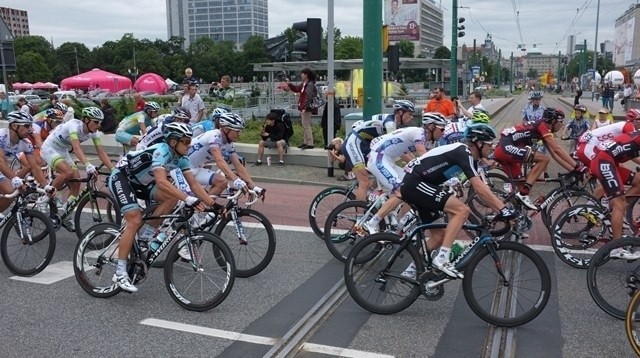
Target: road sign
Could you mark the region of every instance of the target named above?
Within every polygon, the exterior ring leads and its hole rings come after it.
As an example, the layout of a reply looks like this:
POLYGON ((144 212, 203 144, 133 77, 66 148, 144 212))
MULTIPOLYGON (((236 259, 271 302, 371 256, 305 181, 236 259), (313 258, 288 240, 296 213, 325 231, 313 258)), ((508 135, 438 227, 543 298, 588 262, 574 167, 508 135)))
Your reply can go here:
POLYGON ((480 76, 479 79, 480 82, 484 82, 485 80, 484 76, 480 76))

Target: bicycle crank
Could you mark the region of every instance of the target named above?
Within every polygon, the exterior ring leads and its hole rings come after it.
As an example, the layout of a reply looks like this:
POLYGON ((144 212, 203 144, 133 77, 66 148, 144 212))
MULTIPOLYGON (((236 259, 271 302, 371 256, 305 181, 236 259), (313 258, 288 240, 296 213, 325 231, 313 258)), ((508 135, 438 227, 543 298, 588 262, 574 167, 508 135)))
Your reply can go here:
POLYGON ((436 301, 442 298, 445 291, 443 283, 450 281, 447 279, 439 280, 441 277, 434 273, 430 272, 426 272, 422 274, 418 280, 420 284, 421 290, 421 294, 428 300, 432 301, 436 301))
POLYGON ((144 282, 148 275, 148 268, 145 262, 138 258, 129 260, 128 266, 128 270, 127 270, 133 284, 138 284, 144 282))

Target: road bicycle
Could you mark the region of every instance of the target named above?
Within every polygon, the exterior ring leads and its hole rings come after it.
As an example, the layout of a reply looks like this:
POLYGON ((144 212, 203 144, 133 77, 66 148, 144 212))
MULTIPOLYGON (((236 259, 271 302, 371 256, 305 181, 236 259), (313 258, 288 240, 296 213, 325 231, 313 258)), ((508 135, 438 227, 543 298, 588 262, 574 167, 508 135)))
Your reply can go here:
MULTIPOLYGON (((465 273, 462 285, 465 298, 474 313, 488 323, 503 327, 516 327, 531 321, 541 313, 549 300, 551 285, 551 279, 547 266, 537 253, 525 245, 508 241, 497 241, 489 234, 494 216, 483 217, 481 224, 465 224, 464 228, 478 233, 477 237, 453 262, 457 270, 465 273)), ((423 229, 446 229, 447 223, 418 224, 413 230, 402 237, 389 232, 375 234, 361 241, 350 251, 344 270, 344 277, 347 289, 352 298, 364 309, 377 314, 393 314, 408 308, 422 294, 426 300, 435 301, 444 296, 444 283, 455 280, 433 267, 432 253, 427 246, 423 229), (412 262, 416 268, 416 274, 412 275, 405 272, 412 262)))
MULTIPOLYGON (((155 251, 149 249, 146 241, 136 238, 129 257, 127 271, 134 285, 145 281, 149 273, 149 269, 167 248, 169 249, 164 267, 164 282, 169 294, 176 303, 187 310, 198 311, 207 311, 222 303, 231 291, 235 278, 235 265, 233 256, 227 244, 215 234, 203 231, 193 231, 187 220, 194 215, 194 209, 186 205, 179 205, 171 215, 154 216, 151 214, 143 216, 143 222, 162 219, 163 223, 160 229, 167 232, 167 237, 155 251), (182 259, 178 252, 185 244, 188 249, 189 260, 182 259)), ((92 227, 78 243, 76 247, 73 261, 75 277, 83 290, 92 296, 100 298, 111 297, 123 291, 112 279, 116 269, 119 243, 124 228, 120 228, 110 223, 102 223, 92 227)))
POLYGON ((0 195, 6 199, 15 199, 14 204, 5 216, 1 214, 0 227, 4 227, 0 239, 0 252, 5 265, 13 274, 21 276, 33 276, 45 269, 50 262, 54 254, 56 243, 56 234, 53 223, 47 216, 39 211, 28 208, 29 202, 26 198, 32 195, 47 195, 44 190, 36 187, 28 187, 22 191, 16 190, 10 194, 0 195))
POLYGON ((358 185, 358 181, 353 180, 348 187, 334 186, 324 189, 314 197, 310 205, 308 215, 310 226, 315 234, 320 238, 324 240, 324 229, 327 218, 331 212, 333 210, 339 205, 349 200, 355 200, 355 191, 358 185))

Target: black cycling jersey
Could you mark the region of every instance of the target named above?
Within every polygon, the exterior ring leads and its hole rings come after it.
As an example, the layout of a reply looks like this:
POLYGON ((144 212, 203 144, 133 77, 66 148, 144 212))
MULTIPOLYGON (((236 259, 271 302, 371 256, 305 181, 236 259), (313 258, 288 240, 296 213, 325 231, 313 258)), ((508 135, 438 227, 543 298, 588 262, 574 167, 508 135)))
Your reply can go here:
POLYGON ((478 176, 478 174, 475 168, 474 160, 467 145, 460 143, 451 144, 440 146, 430 150, 425 154, 413 160, 406 165, 405 170, 408 176, 415 176, 424 182, 435 185, 439 185, 454 177, 458 177, 461 182, 472 178, 478 176))

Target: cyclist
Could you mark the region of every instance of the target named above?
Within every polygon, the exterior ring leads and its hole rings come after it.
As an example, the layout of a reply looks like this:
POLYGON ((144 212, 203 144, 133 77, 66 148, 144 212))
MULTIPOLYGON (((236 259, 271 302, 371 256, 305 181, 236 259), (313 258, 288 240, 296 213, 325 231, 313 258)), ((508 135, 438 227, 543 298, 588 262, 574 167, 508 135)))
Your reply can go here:
MULTIPOLYGON (((609 203, 611 214, 611 223, 612 239, 619 239, 622 235, 624 214, 626 206, 625 194, 630 196, 640 194, 640 177, 634 172, 620 165, 640 156, 640 132, 636 131, 629 134, 621 134, 600 144, 596 150, 596 154, 591 162, 591 170, 602 186, 609 203), (625 193, 625 185, 631 186, 625 193)), ((611 251, 610 257, 630 260, 640 258, 640 253, 632 253, 624 248, 618 248, 611 251)))
POLYGON ((370 148, 371 141, 378 136, 395 131, 397 127, 411 123, 413 120, 413 114, 415 111, 415 106, 412 102, 404 100, 396 100, 393 106, 394 111, 393 114, 381 114, 375 115, 369 120, 359 121, 355 123, 342 148, 342 153, 346 159, 347 167, 351 167, 358 181, 358 187, 355 194, 357 200, 366 200, 366 196, 369 185, 369 177, 366 167, 366 163, 370 148))
MULTIPOLYGON (((379 185, 386 191, 390 192, 389 198, 369 221, 365 223, 365 227, 370 234, 376 233, 381 220, 398 206, 403 201, 396 194, 402 180, 402 169, 395 164, 395 160, 400 157, 406 162, 416 158, 411 154, 414 153, 419 156, 427 152, 425 145, 425 136, 426 126, 431 123, 429 122, 421 127, 413 127, 401 128, 391 133, 380 136, 374 139, 371 143, 371 151, 368 162, 367 168, 376 178, 379 185)), ((438 135, 442 132, 438 130, 438 135)))
POLYGON ((34 122, 36 123, 45 121, 48 117, 48 111, 52 109, 56 109, 62 111, 63 115, 67 113, 68 109, 67 105, 61 102, 56 102, 54 105, 34 115, 33 118, 34 122))
POLYGON ((146 102, 143 110, 132 114, 124 118, 119 124, 115 134, 116 142, 121 143, 126 149, 129 147, 136 147, 139 141, 139 137, 138 136, 146 134, 147 128, 153 126, 153 119, 157 116, 160 106, 157 102, 146 102))
MULTIPOLYGON (((140 151, 131 151, 120 161, 109 177, 108 185, 113 197, 117 200, 124 218, 123 223, 124 227, 119 244, 117 268, 112 280, 127 292, 137 292, 137 288, 132 284, 127 272, 127 258, 132 247, 134 238, 142 223, 142 211, 137 201, 138 198, 160 202, 153 215, 161 215, 170 212, 180 200, 199 210, 203 210, 205 205, 212 206, 214 201, 201 186, 197 185, 195 178, 190 170, 191 165, 187 154, 191 142, 192 132, 187 124, 176 122, 164 125, 164 134, 165 142, 157 144, 140 151), (182 171, 186 180, 191 186, 196 197, 187 195, 173 185, 167 178, 168 173, 174 169, 178 169, 182 171)), ((144 240, 154 235, 159 243, 167 238, 165 233, 155 233, 151 225, 158 226, 159 220, 144 229, 143 236, 144 240)))
POLYGON ((179 122, 189 124, 191 115, 189 110, 183 107, 177 107, 173 109, 172 114, 164 116, 159 116, 157 119, 156 124, 150 127, 147 132, 139 141, 136 147, 136 150, 141 150, 164 141, 163 127, 168 124, 174 122, 179 122))
MULTIPOLYGON (((37 114, 43 120, 35 121, 32 130, 27 139, 33 144, 37 166, 41 167, 46 165, 40 154, 40 149, 43 145, 43 141, 48 137, 49 133, 61 123, 62 123, 64 117, 64 113, 58 109, 50 108, 37 114)), ((30 172, 30 166, 23 153, 18 154, 18 155, 22 168, 19 172, 18 176, 22 177, 30 172)))
POLYGON ((534 121, 542 119, 545 107, 540 105, 541 100, 543 97, 543 93, 540 91, 533 91, 529 93, 529 104, 524 108, 522 112, 522 116, 523 122, 534 121))
POLYGON ((529 191, 537 179, 544 171, 549 163, 549 158, 544 154, 538 151, 534 152, 530 146, 541 139, 555 161, 567 170, 576 170, 584 173, 587 168, 577 163, 567 152, 562 149, 553 137, 553 133, 557 132, 562 126, 564 118, 564 113, 560 109, 546 108, 542 119, 531 121, 509 128, 504 129, 501 133, 501 138, 494 152, 494 158, 499 163, 510 178, 517 179, 521 177, 521 167, 523 163, 530 163, 534 164, 524 184, 519 187, 519 191, 515 195, 525 206, 532 210, 536 209, 535 204, 529 199, 529 191))
POLYGON ((426 149, 431 149, 437 146, 442 137, 443 133, 446 128, 447 124, 449 123, 441 113, 437 112, 425 112, 422 116, 422 123, 425 130, 425 145, 426 149))
POLYGON ((493 142, 496 138, 496 132, 490 125, 483 123, 473 123, 466 126, 464 134, 464 141, 471 150, 473 156, 478 162, 478 168, 482 165, 489 167, 493 167, 495 163, 494 159, 489 159, 493 142))
MULTIPOLYGON (((33 123, 32 117, 30 114, 18 111, 14 111, 7 114, 8 128, 0 129, 0 192, 3 194, 9 194, 23 185, 23 181, 11 168, 8 162, 8 158, 24 153, 27 162, 32 169, 32 173, 36 179, 47 192, 54 193, 55 189, 49 185, 41 169, 36 163, 33 146, 27 138, 33 123)), ((8 208, 12 201, 12 199, 1 198, 0 201, 0 212, 8 208)))
MULTIPOLYGON (((470 213, 470 208, 442 184, 455 177, 463 181, 468 180, 478 195, 487 206, 500 213, 499 216, 505 219, 515 218, 517 214, 513 209, 506 207, 502 201, 492 193, 490 188, 480 179, 475 168, 474 157, 478 155, 477 143, 482 143, 481 151, 487 146, 483 144, 491 141, 496 136, 486 135, 483 131, 469 131, 467 138, 474 144, 471 148, 463 143, 457 143, 440 146, 413 160, 406 165, 404 178, 400 187, 400 192, 404 201, 417 207, 422 223, 429 223, 441 218, 439 212, 447 213, 447 229, 430 229, 430 238, 427 243, 430 250, 440 248, 438 255, 433 260, 434 267, 451 277, 463 278, 463 274, 457 271, 450 261, 451 246, 470 213)), ((406 276, 415 276, 415 266, 411 265, 402 273, 406 276)))
MULTIPOLYGON (((85 170, 88 175, 97 174, 97 168, 89 162, 81 147, 81 143, 88 139, 92 139, 97 154, 103 164, 110 170, 113 166, 108 156, 101 145, 99 128, 104 116, 102 111, 96 107, 87 107, 82 110, 82 119, 73 119, 58 126, 44 141, 41 151, 42 157, 49 167, 58 174, 51 184, 58 190, 61 190, 67 182, 69 187, 69 195, 64 205, 63 210, 75 204, 80 188, 80 182, 68 182, 71 179, 80 178, 79 170, 71 156, 72 150, 80 162, 84 164, 85 170)), ((69 229, 73 228, 73 223, 68 221, 69 229)))
POLYGON ((213 110, 210 118, 206 119, 194 124, 192 127, 193 135, 194 138, 205 132, 218 128, 217 121, 220 115, 224 113, 229 113, 229 111, 223 108, 218 107, 213 110))
POLYGON ((472 124, 479 123, 489 124, 491 118, 487 115, 486 111, 478 109, 473 111, 468 121, 450 122, 446 125, 439 141, 440 145, 448 144, 465 141, 465 130, 467 126, 472 124))
POLYGON ((570 139, 571 141, 570 150, 568 151, 572 152, 575 150, 578 138, 584 134, 585 132, 589 130, 590 124, 588 120, 584 116, 587 111, 586 106, 578 104, 574 108, 575 118, 573 119, 566 125, 564 130, 560 137, 564 140, 570 139))

